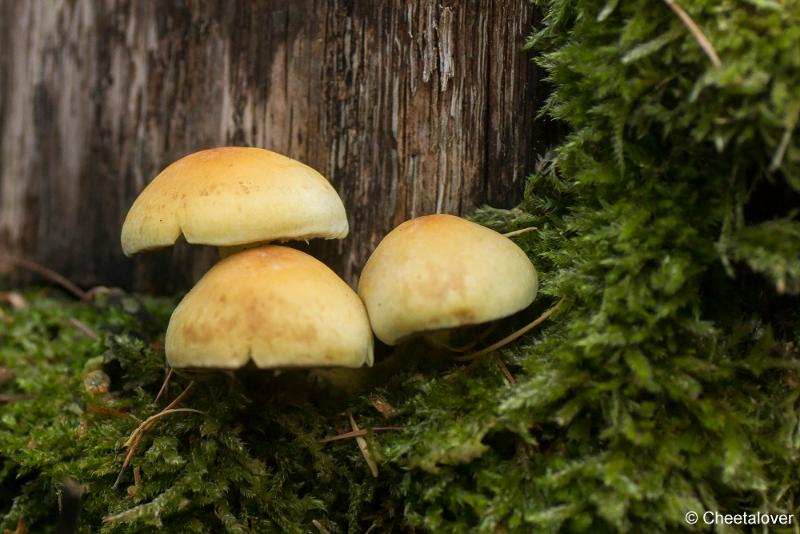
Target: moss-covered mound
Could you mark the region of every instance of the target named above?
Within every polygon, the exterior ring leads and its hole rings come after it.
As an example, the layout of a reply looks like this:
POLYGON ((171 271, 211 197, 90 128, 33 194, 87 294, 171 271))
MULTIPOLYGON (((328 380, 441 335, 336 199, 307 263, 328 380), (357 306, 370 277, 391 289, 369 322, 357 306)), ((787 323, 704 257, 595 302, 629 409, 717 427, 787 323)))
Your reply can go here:
MULTIPOLYGON (((174 376, 166 396, 154 401, 165 376, 160 341, 172 303, 111 294, 88 306, 26 292, 30 307, 6 312, 0 327, 0 400, 0 508, 4 528, 14 529, 22 517, 34 533, 54 529, 64 480, 71 477, 82 486, 80 530, 138 532, 162 525, 170 532, 380 532, 420 528, 434 532, 675 531, 687 527, 687 511, 800 513, 800 358, 797 353, 800 330, 800 145, 796 131, 800 106, 800 2, 775 0, 671 2, 556 0, 542 3, 543 23, 530 40, 533 55, 548 72, 553 91, 545 112, 568 127, 566 140, 541 162, 519 210, 479 210, 475 220, 504 231, 534 225, 538 230, 517 237, 541 272, 542 295, 528 315, 535 316, 565 296, 563 307, 540 328, 499 353, 513 378, 504 377, 494 357, 463 365, 420 345, 405 348, 409 365, 393 369, 380 384, 354 394, 341 393, 309 375, 198 380, 177 407, 197 410, 163 414, 144 434, 117 488, 113 486, 127 452, 122 446, 142 420, 158 412, 188 386, 188 379, 174 376), (361 427, 399 426, 403 430, 366 434, 368 449, 380 472, 375 479, 353 439, 322 443, 323 438, 350 430, 349 413, 361 427), (94 340, 71 319, 79 320, 99 335, 94 340)), ((488 337, 496 340, 512 325, 504 324, 488 337)))

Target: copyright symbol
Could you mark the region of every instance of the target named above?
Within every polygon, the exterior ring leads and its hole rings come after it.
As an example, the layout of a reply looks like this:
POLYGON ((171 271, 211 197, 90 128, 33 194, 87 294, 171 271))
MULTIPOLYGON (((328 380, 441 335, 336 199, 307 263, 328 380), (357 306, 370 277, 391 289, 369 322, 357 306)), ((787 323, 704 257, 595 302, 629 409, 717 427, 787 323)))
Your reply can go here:
POLYGON ((690 511, 685 514, 685 520, 688 524, 693 525, 697 523, 698 519, 698 515, 695 511, 690 511))

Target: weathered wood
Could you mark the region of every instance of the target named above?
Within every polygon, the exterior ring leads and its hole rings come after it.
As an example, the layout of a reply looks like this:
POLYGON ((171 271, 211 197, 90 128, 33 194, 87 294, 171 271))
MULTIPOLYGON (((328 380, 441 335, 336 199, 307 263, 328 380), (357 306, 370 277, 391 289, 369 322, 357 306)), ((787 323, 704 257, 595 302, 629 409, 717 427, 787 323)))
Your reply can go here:
POLYGON ((228 144, 259 145, 307 162, 330 178, 348 207, 352 234, 341 242, 312 243, 311 250, 352 282, 375 243, 395 225, 410 217, 433 212, 465 213, 484 203, 508 207, 519 201, 534 158, 534 67, 522 44, 533 23, 534 11, 529 0, 462 1, 336 0, 178 2, 90 0, 0 0, 0 253, 21 254, 54 268, 81 284, 112 284, 144 290, 169 291, 187 287, 215 258, 213 250, 186 246, 130 260, 121 255, 118 232, 128 207, 145 184, 169 162, 197 149, 228 144))

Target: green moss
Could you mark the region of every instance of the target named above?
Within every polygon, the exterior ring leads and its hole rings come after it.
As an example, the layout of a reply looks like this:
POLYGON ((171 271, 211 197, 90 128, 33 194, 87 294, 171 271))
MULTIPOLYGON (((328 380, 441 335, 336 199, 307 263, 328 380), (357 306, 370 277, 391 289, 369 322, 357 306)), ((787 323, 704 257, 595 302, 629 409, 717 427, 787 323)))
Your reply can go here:
MULTIPOLYGON (((139 422, 120 412, 144 418, 162 409, 153 400, 163 380, 163 354, 158 341, 174 302, 110 295, 95 307, 28 292, 31 308, 13 314, 13 324, 0 324, 0 366, 15 369, 15 377, 0 386, 3 394, 32 396, 0 407, 0 495, 4 528, 12 528, 21 515, 40 533, 53 529, 62 480, 70 476, 84 485, 81 531, 146 532, 159 523, 172 531, 385 531, 418 528, 438 532, 620 531, 669 533, 682 528, 688 510, 800 512, 799 428, 800 243, 796 208, 800 207, 800 147, 794 130, 800 108, 800 5, 796 2, 680 2, 715 47, 723 65, 716 69, 666 3, 554 0, 540 3, 545 18, 529 42, 554 89, 544 112, 571 132, 541 163, 529 182, 524 203, 516 210, 479 209, 474 220, 503 231, 534 225, 538 230, 515 238, 541 270, 541 297, 522 319, 530 319, 565 296, 563 308, 541 328, 500 352, 517 382, 509 386, 490 358, 468 367, 432 353, 417 366, 393 373, 379 388, 348 397, 299 374, 247 385, 222 379, 198 382, 182 405, 204 412, 170 414, 148 431, 132 464, 141 471, 141 483, 131 496, 132 468, 118 489, 112 488, 125 453, 120 447, 139 422), (353 441, 320 444, 319 439, 349 429, 348 412, 364 427, 398 425, 405 430, 366 436, 380 476, 374 479, 353 441), (83 376, 99 364, 111 379, 110 398, 85 391, 83 376), (82 337, 67 320, 81 319, 101 336, 97 341, 82 337), (370 403, 377 394, 395 408, 387 421, 370 403)), ((176 377, 169 391, 173 399, 188 383, 176 377)))
MULTIPOLYGON (((134 490, 132 468, 124 474, 119 489, 112 488, 125 454, 123 443, 143 418, 158 412, 165 404, 153 402, 164 377, 162 336, 173 302, 148 299, 143 302, 120 294, 104 298, 97 308, 29 293, 30 308, 13 314, 13 324, 3 326, 0 365, 14 370, 14 378, 3 385, 3 393, 31 397, 4 405, 0 429, 2 492, 7 497, 3 527, 10 529, 21 515, 38 533, 52 527, 56 518, 58 495, 64 478, 72 477, 83 486, 81 531, 146 531, 157 525, 168 526, 170 531, 262 531, 306 531, 312 520, 344 526, 360 521, 347 512, 360 510, 342 490, 352 482, 361 484, 363 466, 355 450, 342 445, 320 445, 318 439, 333 434, 344 421, 341 403, 325 408, 309 399, 307 393, 288 395, 281 381, 263 376, 271 392, 265 395, 222 376, 198 383, 181 406, 202 410, 202 414, 180 412, 166 416, 147 433, 132 463, 141 474, 141 484, 134 490), (83 378, 97 367, 97 356, 102 357, 102 368, 112 381, 109 395, 87 391, 83 378), (68 321, 78 318, 101 336, 91 341, 68 321)), ((170 389, 172 399, 187 386, 187 380, 176 376, 170 389)), ((306 390, 327 395, 311 382, 306 390)))

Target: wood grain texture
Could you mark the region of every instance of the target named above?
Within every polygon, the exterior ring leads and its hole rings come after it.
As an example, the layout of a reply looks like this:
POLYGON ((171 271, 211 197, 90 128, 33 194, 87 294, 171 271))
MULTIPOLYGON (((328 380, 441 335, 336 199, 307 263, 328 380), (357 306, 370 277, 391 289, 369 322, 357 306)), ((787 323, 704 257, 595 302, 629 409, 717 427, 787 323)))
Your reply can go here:
POLYGON ((135 196, 165 165, 186 154, 207 147, 233 144, 266 147, 310 164, 330 178, 348 209, 352 235, 340 242, 314 242, 308 248, 352 283, 379 238, 408 217, 437 212, 463 214, 484 203, 510 208, 522 198, 525 174, 531 171, 540 134, 534 125, 536 90, 534 67, 522 45, 534 22, 534 10, 528 0, 463 1, 335 0, 178 2, 89 0, 0 0, 0 253, 22 254, 61 272, 83 285, 104 284, 153 291, 174 291, 188 287, 216 258, 213 249, 185 245, 131 260, 122 256, 119 244, 120 225, 135 196))

